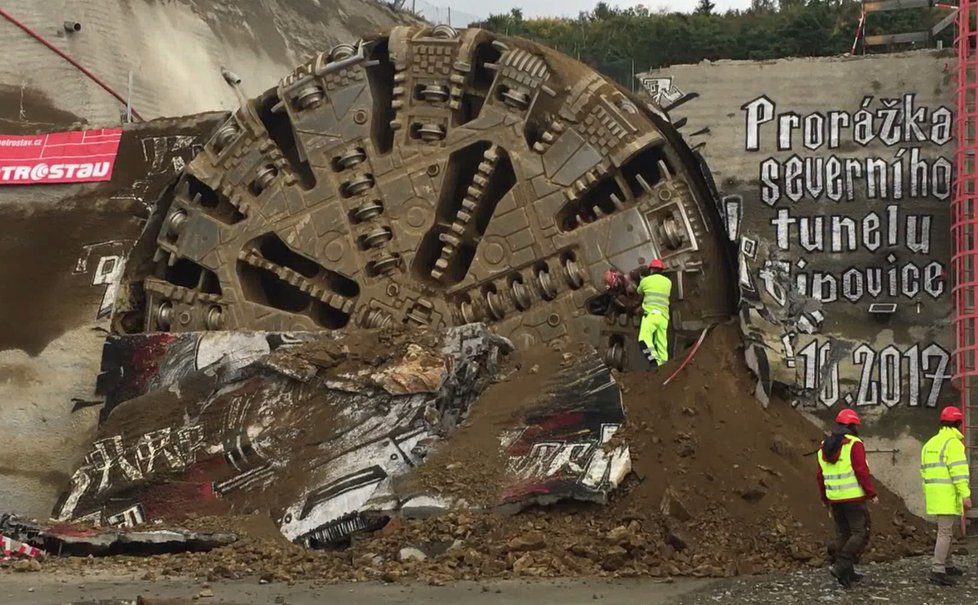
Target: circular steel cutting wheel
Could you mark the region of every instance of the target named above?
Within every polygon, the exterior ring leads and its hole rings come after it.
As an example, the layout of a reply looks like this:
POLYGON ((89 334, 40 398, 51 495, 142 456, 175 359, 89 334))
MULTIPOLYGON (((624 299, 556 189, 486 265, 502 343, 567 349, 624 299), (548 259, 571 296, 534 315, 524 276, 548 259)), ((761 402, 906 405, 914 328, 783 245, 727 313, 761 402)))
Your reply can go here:
POLYGON ((700 163, 658 107, 633 95, 582 64, 543 46, 478 30, 438 26, 397 27, 387 35, 334 47, 299 67, 278 85, 229 115, 157 207, 126 270, 113 328, 118 332, 228 330, 329 330, 424 322, 434 327, 455 322, 485 321, 501 334, 527 342, 588 341, 609 355, 613 364, 631 358, 636 328, 613 304, 595 304, 605 294, 601 276, 612 266, 626 272, 655 258, 663 258, 683 292, 677 316, 699 322, 729 314, 732 302, 725 236, 700 163))

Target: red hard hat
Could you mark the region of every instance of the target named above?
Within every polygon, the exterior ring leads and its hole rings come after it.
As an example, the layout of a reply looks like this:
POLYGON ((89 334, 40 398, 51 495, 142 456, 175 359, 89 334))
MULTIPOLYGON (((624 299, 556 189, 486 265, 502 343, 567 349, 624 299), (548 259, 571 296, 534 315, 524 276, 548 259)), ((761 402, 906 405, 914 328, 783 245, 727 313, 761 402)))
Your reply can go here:
POLYGON ((940 422, 959 422, 963 420, 963 414, 960 408, 953 406, 947 406, 941 411, 940 418, 940 422))
POLYGON ((650 269, 656 269, 661 270, 665 268, 663 261, 657 258, 650 261, 649 266, 650 269))
POLYGON ((613 288, 618 286, 622 284, 623 277, 620 273, 614 270, 607 270, 604 275, 604 283, 607 288, 613 288))
POLYGON ((835 419, 836 423, 844 425, 861 425, 861 420, 857 413, 853 409, 846 408, 839 412, 835 419))

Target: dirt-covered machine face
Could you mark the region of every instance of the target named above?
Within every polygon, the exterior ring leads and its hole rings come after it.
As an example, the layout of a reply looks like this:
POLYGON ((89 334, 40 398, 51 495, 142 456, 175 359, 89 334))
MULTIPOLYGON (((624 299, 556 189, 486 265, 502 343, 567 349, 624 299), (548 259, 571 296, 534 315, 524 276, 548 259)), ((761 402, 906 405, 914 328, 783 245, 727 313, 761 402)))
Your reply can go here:
POLYGON ((680 336, 730 312, 729 275, 715 206, 697 161, 662 115, 585 66, 550 49, 476 29, 458 30, 443 26, 395 28, 389 36, 335 48, 302 65, 272 90, 244 105, 222 125, 157 208, 131 258, 114 322, 116 332, 227 330, 300 331, 409 324, 438 326, 482 321, 520 345, 582 339, 593 344, 617 367, 634 358, 637 321, 594 303, 603 292, 602 275, 611 266, 626 271, 661 256, 673 272, 677 290, 672 322, 680 336))

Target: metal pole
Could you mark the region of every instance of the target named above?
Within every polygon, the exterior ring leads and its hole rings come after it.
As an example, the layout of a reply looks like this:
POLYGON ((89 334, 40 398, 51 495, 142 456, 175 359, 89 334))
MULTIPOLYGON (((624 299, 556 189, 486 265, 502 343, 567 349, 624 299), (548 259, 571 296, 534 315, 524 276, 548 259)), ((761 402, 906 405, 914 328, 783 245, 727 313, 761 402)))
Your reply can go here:
POLYGON ((448 25, 451 26, 452 24, 451 12, 451 8, 450 5, 447 9, 447 17, 448 25))
POLYGON ((577 51, 577 60, 580 61, 581 57, 581 49, 584 44, 585 33, 584 35, 584 23, 583 16, 579 17, 580 31, 580 42, 577 51))
POLYGON ((128 86, 126 108, 126 117, 127 123, 132 123, 132 107, 131 100, 132 96, 133 78, 133 74, 132 70, 129 70, 128 75, 128 86))

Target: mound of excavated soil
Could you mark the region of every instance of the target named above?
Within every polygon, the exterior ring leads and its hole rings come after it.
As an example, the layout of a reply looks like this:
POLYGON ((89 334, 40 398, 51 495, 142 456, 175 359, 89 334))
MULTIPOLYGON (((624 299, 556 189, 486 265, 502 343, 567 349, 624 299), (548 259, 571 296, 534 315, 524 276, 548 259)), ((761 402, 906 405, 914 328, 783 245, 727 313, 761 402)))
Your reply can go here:
POLYGON ((507 484, 515 480, 507 471, 507 459, 500 445, 500 433, 519 425, 541 403, 540 396, 543 382, 553 377, 562 366, 572 365, 575 360, 572 353, 565 354, 543 347, 511 353, 498 381, 489 386, 472 408, 468 417, 452 435, 449 442, 436 451, 420 466, 400 481, 399 489, 405 492, 412 491, 435 494, 455 500, 461 500, 478 507, 492 507, 499 499, 507 484))
MULTIPOLYGON (((783 400, 774 400, 766 410, 753 396, 754 382, 743 361, 741 338, 734 324, 715 327, 686 368, 665 387, 661 384, 681 365, 678 358, 656 372, 620 374, 628 423, 612 443, 628 442, 632 455, 634 477, 615 493, 607 506, 564 505, 559 512, 541 511, 494 525, 496 533, 478 539, 479 549, 508 564, 505 571, 533 575, 561 575, 573 573, 732 575, 822 564, 831 522, 817 495, 815 451, 823 434, 783 400), (535 546, 527 556, 513 556, 513 542, 525 540, 528 531, 535 546)), ((427 489, 444 494, 487 500, 509 479, 499 464, 498 431, 529 411, 521 405, 530 397, 526 390, 568 361, 568 354, 542 349, 514 355, 515 375, 489 389, 473 412, 470 426, 462 429, 417 474, 427 489)), ((878 484, 880 504, 871 506, 874 532, 866 560, 882 560, 922 552, 929 542, 923 522, 910 514, 896 496, 878 484)), ((385 555, 397 554, 392 548, 424 542, 424 523, 399 525, 394 538, 373 538, 365 542, 385 555)))
MULTIPOLYGON (((827 510, 820 505, 816 480, 817 463, 813 454, 824 434, 783 400, 773 399, 766 410, 753 396, 754 381, 743 361, 741 337, 733 323, 714 328, 688 366, 668 386, 661 385, 680 363, 678 358, 656 373, 622 375, 628 425, 623 435, 631 445, 635 482, 620 493, 608 514, 623 514, 629 510, 658 511, 665 501, 676 501, 691 516, 684 528, 712 548, 751 563, 745 569, 758 570, 820 560, 831 525, 827 510)), ((900 499, 877 483, 881 504, 871 506, 873 535, 866 559, 884 559, 919 552, 926 544, 924 523, 909 513, 900 499)))
MULTIPOLYGON (((740 337, 734 325, 722 325, 712 331, 691 363, 665 388, 662 383, 679 365, 679 358, 656 372, 621 375, 628 424, 612 441, 626 440, 631 448, 634 474, 606 505, 572 504, 532 509, 515 516, 462 512, 424 520, 394 520, 380 532, 356 537, 348 548, 332 551, 308 551, 278 538, 271 522, 228 517, 190 520, 191 529, 235 530, 247 536, 236 544, 211 552, 137 559, 51 561, 47 564, 74 571, 118 565, 154 577, 166 574, 192 574, 213 578, 257 575, 271 582, 315 577, 325 582, 349 580, 422 580, 436 583, 484 577, 593 575, 633 576, 646 575, 727 576, 823 565, 830 522, 816 492, 814 452, 822 434, 784 401, 773 400, 766 410, 752 397, 753 381, 742 361, 740 337)), ((508 479, 497 434, 526 414, 525 402, 533 399, 537 384, 574 357, 568 353, 543 349, 512 355, 505 378, 488 389, 468 420, 409 482, 428 490, 477 502, 490 502, 508 479)), ((872 507, 873 537, 866 559, 881 560, 922 552, 930 543, 922 522, 909 514, 895 495, 880 487, 880 504, 872 507)))

